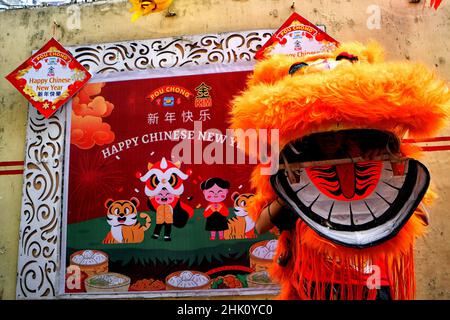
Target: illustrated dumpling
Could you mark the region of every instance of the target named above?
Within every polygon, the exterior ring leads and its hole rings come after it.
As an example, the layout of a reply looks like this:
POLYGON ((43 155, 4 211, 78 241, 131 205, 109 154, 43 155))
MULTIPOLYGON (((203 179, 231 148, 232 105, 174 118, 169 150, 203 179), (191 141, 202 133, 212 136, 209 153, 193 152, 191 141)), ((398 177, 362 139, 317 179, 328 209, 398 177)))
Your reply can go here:
POLYGON ((197 286, 197 285, 194 281, 190 280, 186 281, 184 281, 185 288, 193 288, 197 286))
POLYGON ((79 267, 81 271, 85 273, 89 276, 96 274, 102 274, 108 272, 108 255, 104 252, 96 250, 81 250, 74 253, 70 256, 70 265, 75 265, 79 267))
POLYGON ((89 250, 85 250, 82 255, 83 255, 83 258, 88 259, 86 258, 91 258, 93 254, 93 251, 89 250))
POLYGON ((101 263, 105 261, 106 259, 107 258, 103 255, 98 253, 96 253, 93 255, 93 259, 94 259, 96 263, 101 263))
POLYGON ((121 282, 116 278, 116 277, 108 275, 100 275, 96 277, 98 278, 97 279, 105 282, 109 284, 110 285, 116 285, 121 282))
POLYGON ((107 278, 106 280, 112 285, 117 285, 121 284, 124 280, 121 278, 117 277, 113 275, 107 275, 106 278, 107 278))
POLYGON ((72 260, 73 262, 77 264, 81 264, 83 260, 83 256, 79 255, 77 255, 73 257, 72 260))
POLYGON ((259 246, 254 249, 252 253, 253 253, 253 255, 259 258, 267 260, 272 260, 275 254, 276 249, 277 245, 277 240, 270 240, 264 245, 259 246))
POLYGON ((190 280, 191 279, 193 275, 192 272, 188 271, 184 271, 180 273, 180 278, 184 281, 190 280))
POLYGON ((192 281, 194 281, 198 287, 199 286, 206 284, 208 282, 208 278, 200 274, 195 274, 194 276, 193 274, 192 281))
POLYGON ((272 260, 275 254, 275 252, 273 251, 271 251, 267 253, 264 257, 264 259, 271 260, 272 260))
POLYGON ((167 285, 177 288, 182 289, 204 289, 205 285, 209 283, 210 279, 207 275, 197 271, 184 270, 169 276, 167 279, 167 285))
POLYGON ((169 284, 175 287, 179 287, 180 282, 182 281, 180 277, 176 276, 172 277, 168 280, 169 284))
POLYGON ((188 282, 186 281, 181 281, 178 286, 178 287, 183 288, 188 288, 188 282))
POLYGON ((259 258, 264 258, 269 252, 268 248, 264 246, 260 246, 256 248, 255 248, 253 252, 253 255, 259 258))
POLYGON ((85 258, 82 262, 81 264, 86 265, 93 265, 97 264, 95 260, 91 258, 85 258))
POLYGON ((270 240, 266 245, 267 249, 270 251, 274 252, 276 249, 278 241, 276 240, 270 240))

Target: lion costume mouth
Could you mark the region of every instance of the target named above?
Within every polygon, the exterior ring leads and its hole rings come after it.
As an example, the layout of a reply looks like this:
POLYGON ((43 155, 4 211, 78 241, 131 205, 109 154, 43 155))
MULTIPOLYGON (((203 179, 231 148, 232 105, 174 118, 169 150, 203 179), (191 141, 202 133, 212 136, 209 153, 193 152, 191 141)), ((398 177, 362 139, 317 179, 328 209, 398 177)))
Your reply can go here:
POLYGON ((398 152, 398 143, 392 134, 376 130, 362 129, 315 134, 322 135, 321 139, 306 138, 288 145, 287 150, 283 150, 289 162, 296 161, 313 164, 311 166, 299 167, 295 170, 295 180, 289 179, 288 170, 281 169, 271 177, 271 184, 282 199, 286 201, 305 223, 323 237, 342 245, 361 248, 374 246, 395 236, 414 212, 428 189, 430 178, 429 172, 424 165, 414 159, 404 159, 400 162, 376 160, 324 165, 313 165, 330 157, 335 159, 353 155, 346 152, 339 155, 338 151, 351 145, 356 145, 357 150, 368 151, 385 146, 384 152, 398 152), (316 149, 334 150, 332 154, 324 154, 316 149), (346 137, 337 144, 332 136, 346 137), (312 140, 321 143, 321 146, 314 144, 312 140), (330 145, 326 145, 325 141, 329 141, 330 145))

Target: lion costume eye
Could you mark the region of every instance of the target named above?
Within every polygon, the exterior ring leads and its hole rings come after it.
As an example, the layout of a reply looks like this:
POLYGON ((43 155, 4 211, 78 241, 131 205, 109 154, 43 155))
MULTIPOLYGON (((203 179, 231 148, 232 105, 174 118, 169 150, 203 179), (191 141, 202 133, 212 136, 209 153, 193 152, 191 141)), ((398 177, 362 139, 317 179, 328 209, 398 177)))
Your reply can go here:
POLYGON ((336 61, 344 60, 342 59, 348 60, 353 63, 357 62, 359 60, 357 56, 350 54, 346 52, 342 52, 336 57, 336 61))
POLYGON ((169 183, 173 188, 178 182, 178 177, 174 174, 173 173, 170 177, 169 182, 169 183))
POLYGON ((152 175, 150 178, 150 183, 153 188, 154 188, 159 185, 160 182, 157 176, 156 175, 152 175))
POLYGON ((304 62, 299 62, 301 63, 296 63, 291 66, 289 70, 289 74, 292 75, 301 69, 307 66, 308 66, 308 64, 304 62))

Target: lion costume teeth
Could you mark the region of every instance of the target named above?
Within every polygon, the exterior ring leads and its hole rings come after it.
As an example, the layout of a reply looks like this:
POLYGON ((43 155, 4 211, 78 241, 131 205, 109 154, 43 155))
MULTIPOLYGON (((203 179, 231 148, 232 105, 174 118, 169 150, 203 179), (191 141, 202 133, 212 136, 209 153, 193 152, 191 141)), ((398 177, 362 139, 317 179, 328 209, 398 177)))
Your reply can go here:
MULTIPOLYGON (((400 141, 407 133, 410 138, 429 137, 435 135, 447 122, 450 109, 450 94, 447 84, 421 63, 403 62, 384 62, 384 50, 375 42, 365 45, 358 43, 344 43, 334 52, 299 58, 284 56, 274 56, 260 62, 255 67, 253 75, 248 79, 247 89, 234 99, 231 114, 231 128, 236 129, 279 129, 280 151, 289 143, 312 134, 354 129, 373 129, 394 134, 400 141), (291 76, 289 72, 292 65, 304 62, 291 76), (341 55, 345 59, 335 59, 341 55)), ((395 299, 414 299, 415 288, 413 247, 415 238, 424 232, 423 210, 419 207, 394 236, 381 243, 363 248, 353 248, 336 243, 318 234, 302 219, 298 219, 293 231, 283 231, 280 237, 276 259, 288 254, 292 256, 287 265, 273 264, 272 276, 282 285, 281 299, 374 299, 377 291, 360 284, 364 268, 382 261, 387 271, 391 295, 395 299), (339 284, 340 288, 338 296, 333 296, 326 287, 330 285, 339 284)), ((249 215, 256 221, 263 208, 276 198, 270 182, 270 176, 262 176, 258 165, 253 171, 251 183, 256 192, 249 207, 249 215)), ((410 157, 419 155, 417 148, 401 142, 400 147, 402 156, 410 157)), ((423 201, 429 201, 427 194, 423 201)))

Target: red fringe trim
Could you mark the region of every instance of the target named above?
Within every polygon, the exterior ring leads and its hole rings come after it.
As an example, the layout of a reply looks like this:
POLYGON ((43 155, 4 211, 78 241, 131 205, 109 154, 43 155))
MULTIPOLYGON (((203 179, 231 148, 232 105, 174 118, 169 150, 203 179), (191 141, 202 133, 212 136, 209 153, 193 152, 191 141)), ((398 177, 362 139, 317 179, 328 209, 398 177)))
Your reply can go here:
POLYGON ((297 221, 296 229, 292 231, 283 231, 280 237, 275 261, 281 256, 291 253, 291 257, 287 265, 283 267, 275 262, 270 271, 271 275, 281 286, 281 293, 277 299, 334 300, 374 300, 378 294, 376 288, 367 283, 368 275, 361 271, 369 265, 385 264, 380 268, 385 270, 391 293, 392 299, 415 299, 414 254, 413 250, 414 238, 422 232, 423 225, 414 215, 398 235, 388 242, 372 248, 364 249, 354 249, 333 244, 321 238, 301 220, 297 221), (340 288, 335 293, 329 288, 340 288))

